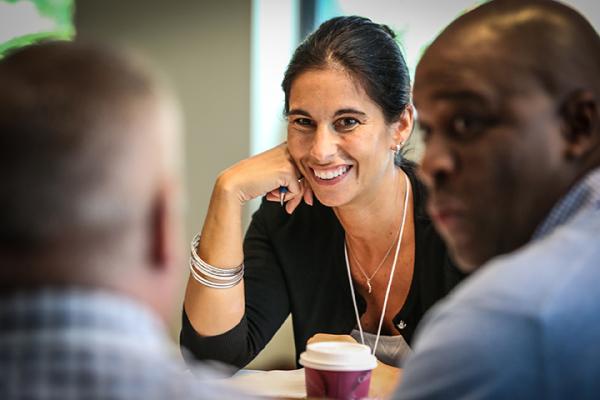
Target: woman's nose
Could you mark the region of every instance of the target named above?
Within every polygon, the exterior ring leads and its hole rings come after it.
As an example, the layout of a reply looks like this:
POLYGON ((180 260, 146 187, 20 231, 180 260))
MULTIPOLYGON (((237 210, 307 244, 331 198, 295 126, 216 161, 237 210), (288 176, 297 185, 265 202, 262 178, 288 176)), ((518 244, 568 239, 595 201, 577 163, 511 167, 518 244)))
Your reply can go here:
POLYGON ((322 125, 324 126, 318 126, 312 139, 310 154, 318 163, 325 163, 331 160, 336 155, 338 144, 338 137, 328 126, 322 125))

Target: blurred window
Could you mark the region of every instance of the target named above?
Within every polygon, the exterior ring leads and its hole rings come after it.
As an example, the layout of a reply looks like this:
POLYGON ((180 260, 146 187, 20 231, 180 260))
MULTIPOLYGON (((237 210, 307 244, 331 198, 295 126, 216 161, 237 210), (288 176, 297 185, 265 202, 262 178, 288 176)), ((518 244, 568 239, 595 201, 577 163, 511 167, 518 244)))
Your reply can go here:
MULTIPOLYGON (((300 13, 314 16, 312 28, 307 27, 302 32, 311 32, 321 23, 330 18, 341 15, 357 15, 367 17, 375 22, 386 24, 396 32, 398 42, 403 50, 412 78, 417 63, 424 50, 439 33, 454 19, 470 9, 485 2, 472 0, 419 0, 415 1, 401 0, 302 0, 300 13)), ((598 31, 600 26, 599 0, 561 0, 586 16, 598 31)))

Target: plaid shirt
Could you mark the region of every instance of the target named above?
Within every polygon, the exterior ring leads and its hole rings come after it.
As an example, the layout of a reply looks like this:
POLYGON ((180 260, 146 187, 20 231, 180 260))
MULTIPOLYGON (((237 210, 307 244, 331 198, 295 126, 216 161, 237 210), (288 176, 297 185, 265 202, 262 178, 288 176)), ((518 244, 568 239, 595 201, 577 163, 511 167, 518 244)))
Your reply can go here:
POLYGON ((163 324, 150 312, 132 300, 107 293, 72 289, 63 291, 47 290, 29 293, 18 293, 0 300, 0 400, 31 399, 54 399, 58 400, 85 399, 219 399, 240 397, 214 384, 215 375, 203 369, 186 371, 183 362, 165 333, 163 324), (203 378, 212 379, 213 383, 203 382, 203 378))
POLYGON ((589 173, 568 192, 553 208, 542 224, 538 227, 534 235, 534 239, 538 239, 547 235, 557 227, 564 224, 580 212, 593 208, 600 208, 600 168, 597 168, 589 173))

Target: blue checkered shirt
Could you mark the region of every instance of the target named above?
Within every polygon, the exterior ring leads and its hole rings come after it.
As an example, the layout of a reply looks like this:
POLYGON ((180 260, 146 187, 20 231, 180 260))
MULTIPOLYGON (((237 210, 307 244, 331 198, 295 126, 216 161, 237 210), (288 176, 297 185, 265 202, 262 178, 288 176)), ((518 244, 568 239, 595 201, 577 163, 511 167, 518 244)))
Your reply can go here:
POLYGON ((534 239, 539 239, 549 234, 556 228, 564 224, 578 213, 583 212, 595 208, 600 208, 600 168, 597 168, 586 176, 583 180, 576 184, 553 208, 542 224, 538 227, 534 235, 534 239))
POLYGON ((35 399, 54 400, 87 399, 210 399, 241 398, 215 384, 215 375, 204 368, 191 371, 184 364, 165 332, 164 326, 149 310, 132 300, 105 292, 70 289, 61 291, 51 290, 15 294, 0 299, 0 400, 35 399))
POLYGON ((600 391, 600 239, 600 168, 596 168, 580 180, 554 207, 537 229, 532 242, 511 253, 496 257, 471 276, 429 312, 421 323, 413 353, 406 362, 401 385, 394 398, 399 399, 555 399, 598 399, 600 391))

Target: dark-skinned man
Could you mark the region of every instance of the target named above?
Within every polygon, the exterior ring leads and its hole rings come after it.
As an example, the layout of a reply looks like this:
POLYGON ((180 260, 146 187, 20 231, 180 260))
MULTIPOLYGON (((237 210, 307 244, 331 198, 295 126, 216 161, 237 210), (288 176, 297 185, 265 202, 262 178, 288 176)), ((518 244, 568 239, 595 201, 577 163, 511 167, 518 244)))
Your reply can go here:
POLYGON ((488 2, 458 18, 427 49, 416 70, 414 98, 426 144, 421 173, 430 190, 428 210, 457 262, 473 275, 425 318, 396 396, 403 399, 467 399, 597 398, 600 388, 600 156, 600 38, 592 26, 578 12, 553 1, 501 0, 488 2))

